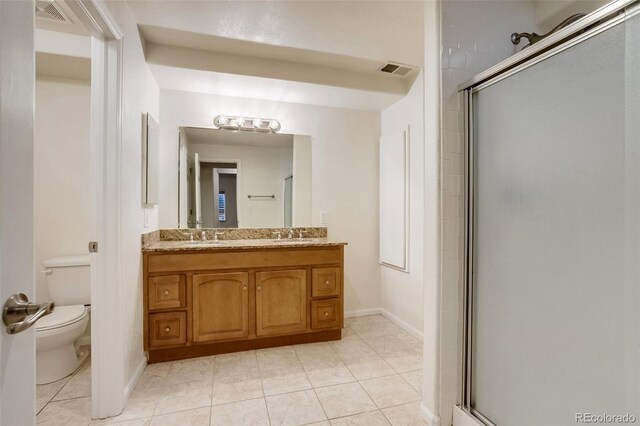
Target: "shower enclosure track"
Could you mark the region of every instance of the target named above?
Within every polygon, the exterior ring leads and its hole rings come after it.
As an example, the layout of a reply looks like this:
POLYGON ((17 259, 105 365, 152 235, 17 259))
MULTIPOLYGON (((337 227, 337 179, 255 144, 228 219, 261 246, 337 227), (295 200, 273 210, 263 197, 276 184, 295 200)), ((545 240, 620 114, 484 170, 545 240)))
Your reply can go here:
MULTIPOLYGON (((607 21, 616 21, 616 15, 639 0, 617 0, 600 8, 574 23, 563 28, 521 51, 515 54, 496 65, 475 76, 469 80, 458 86, 458 90, 462 91, 473 87, 474 88, 499 76, 507 76, 506 72, 512 71, 517 67, 526 63, 528 67, 532 59, 547 53, 555 47, 562 45, 570 39, 577 36, 580 32, 596 27, 600 23, 607 21)), ((608 27, 615 23, 609 22, 608 27)), ((624 16, 617 18, 624 20, 624 16)))

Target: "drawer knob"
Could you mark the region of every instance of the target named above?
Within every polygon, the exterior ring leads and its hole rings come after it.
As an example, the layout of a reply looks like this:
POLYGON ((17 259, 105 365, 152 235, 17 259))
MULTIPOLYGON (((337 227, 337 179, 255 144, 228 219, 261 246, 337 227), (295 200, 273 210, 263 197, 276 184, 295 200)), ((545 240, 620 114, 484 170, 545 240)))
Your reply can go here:
POLYGON ((247 286, 243 286, 243 290, 247 290, 247 286))
POLYGON ((329 314, 330 313, 326 312, 324 313, 325 317, 329 315, 329 314))
POLYGON ((258 285, 257 290, 261 290, 261 286, 259 286, 258 285))
POLYGON ((164 293, 164 295, 169 295, 169 291, 167 290, 165 290, 164 293))
POLYGON ((165 332, 169 332, 170 331, 170 327, 166 327, 165 330, 165 332))
POLYGON ((331 281, 327 280, 326 279, 325 284, 329 285, 331 283, 329 282, 331 281))

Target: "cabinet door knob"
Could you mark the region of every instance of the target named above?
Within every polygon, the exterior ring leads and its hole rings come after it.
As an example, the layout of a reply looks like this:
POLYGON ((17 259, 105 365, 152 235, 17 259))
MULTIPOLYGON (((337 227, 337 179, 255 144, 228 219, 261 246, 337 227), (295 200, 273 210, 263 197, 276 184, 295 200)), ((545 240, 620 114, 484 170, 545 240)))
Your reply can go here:
POLYGON ((324 315, 327 316, 330 314, 327 312, 325 312, 324 315))
POLYGON ((261 290, 261 286, 257 286, 257 290, 261 290))
POLYGON ((165 332, 169 332, 170 331, 170 327, 166 327, 165 330, 165 332))
POLYGON ((326 285, 329 285, 330 283, 329 279, 328 281, 327 279, 325 282, 326 285))
POLYGON ((243 286, 243 290, 247 290, 247 286, 243 286))
POLYGON ((167 290, 165 290, 164 293, 164 295, 169 295, 169 291, 167 290))

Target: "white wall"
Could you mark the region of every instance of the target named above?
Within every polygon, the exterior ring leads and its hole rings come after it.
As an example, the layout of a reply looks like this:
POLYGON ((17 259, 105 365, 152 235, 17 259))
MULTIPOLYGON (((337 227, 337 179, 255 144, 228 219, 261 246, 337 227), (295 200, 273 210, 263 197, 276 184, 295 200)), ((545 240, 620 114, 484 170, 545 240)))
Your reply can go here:
POLYGON ((311 202, 312 198, 312 141, 311 136, 293 135, 293 175, 294 177, 292 187, 292 226, 297 227, 309 226, 312 222, 311 202))
MULTIPOLYGON (((565 19, 574 14, 579 13, 590 13, 610 2, 610 0, 556 0, 552 1, 546 0, 535 0, 535 11, 536 23, 541 33, 545 33, 551 30, 565 19)), ((524 31, 529 32, 532 30, 526 29, 521 29, 518 32, 524 31)))
POLYGON ((146 64, 136 24, 127 3, 123 2, 105 2, 124 36, 123 51, 123 89, 122 140, 121 231, 121 251, 122 303, 121 312, 112 314, 122 316, 125 359, 124 383, 129 385, 137 370, 145 360, 143 348, 142 312, 143 308, 142 295, 142 272, 140 244, 140 234, 157 229, 157 207, 143 208, 141 200, 141 155, 142 114, 148 112, 155 117, 159 117, 159 89, 146 64), (149 216, 149 228, 144 228, 144 213, 149 216))
MULTIPOLYGON (((409 269, 408 273, 380 265, 381 308, 397 320, 413 330, 415 334, 422 335, 423 325, 423 290, 424 194, 424 116, 423 111, 424 93, 423 76, 421 72, 406 97, 381 113, 382 134, 399 134, 410 125, 409 164, 409 235, 408 239, 409 249, 409 269)), ((403 146, 398 146, 399 151, 403 146)))
POLYGON ((349 242, 345 250, 345 308, 347 312, 379 308, 379 271, 375 268, 378 258, 378 140, 380 133, 380 117, 378 113, 242 98, 235 98, 186 92, 160 90, 161 170, 168 171, 161 174, 160 223, 163 227, 175 227, 177 220, 177 193, 178 133, 179 126, 210 127, 214 116, 222 114, 277 118, 282 124, 282 133, 312 135, 312 225, 320 225, 320 211, 329 211, 329 234, 331 238, 349 242))
POLYGON ((43 77, 37 77, 36 85, 34 147, 34 215, 36 276, 36 297, 38 301, 50 300, 43 271, 43 263, 46 259, 57 256, 85 254, 90 236, 91 219, 89 209, 90 202, 89 183, 89 137, 90 81, 43 77))
MULTIPOLYGON (((232 163, 239 162, 239 195, 238 199, 239 227, 282 227, 284 222, 284 203, 283 199, 284 179, 292 174, 292 167, 293 149, 289 147, 269 147, 202 144, 191 144, 189 148, 190 154, 199 153, 200 162, 213 162, 232 163), (276 194, 276 199, 248 199, 249 194, 255 195, 276 194)), ((213 191, 213 183, 212 176, 207 176, 210 183, 211 191, 213 191)), ((201 166, 201 181, 205 179, 201 166)), ((208 168, 207 174, 212 171, 208 168)), ((205 210, 203 206, 203 218, 205 210)), ((201 190, 205 191, 204 185, 201 190)))
POLYGON ((458 327, 462 279, 460 272, 463 251, 463 202, 462 198, 463 182, 463 143, 464 135, 463 122, 462 95, 458 93, 457 86, 482 71, 514 54, 522 46, 516 47, 510 41, 510 34, 515 31, 536 31, 535 16, 535 4, 531 1, 520 0, 502 1, 475 1, 445 0, 442 4, 442 112, 441 173, 441 256, 440 343, 439 354, 426 352, 424 357, 440 357, 440 401, 439 408, 442 425, 450 425, 452 417, 452 406, 456 403, 458 395, 458 376, 460 361, 458 327))

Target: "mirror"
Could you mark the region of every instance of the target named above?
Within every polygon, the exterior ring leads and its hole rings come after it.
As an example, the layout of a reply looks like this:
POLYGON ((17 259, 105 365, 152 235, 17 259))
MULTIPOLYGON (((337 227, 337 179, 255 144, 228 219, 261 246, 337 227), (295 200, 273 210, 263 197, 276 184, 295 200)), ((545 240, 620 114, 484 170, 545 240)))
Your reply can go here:
POLYGON ((181 228, 235 228, 296 227, 311 226, 311 137, 299 135, 232 131, 219 129, 188 127, 180 127, 179 137, 178 198, 179 223, 181 228))

